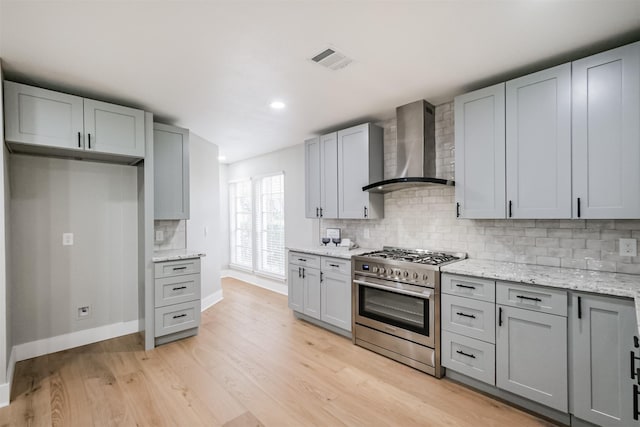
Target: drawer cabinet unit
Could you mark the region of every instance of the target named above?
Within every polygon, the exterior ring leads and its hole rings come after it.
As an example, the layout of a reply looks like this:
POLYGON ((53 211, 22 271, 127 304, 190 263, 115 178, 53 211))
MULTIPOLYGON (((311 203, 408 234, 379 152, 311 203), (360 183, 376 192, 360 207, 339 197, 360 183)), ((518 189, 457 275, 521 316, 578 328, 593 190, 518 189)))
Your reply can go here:
POLYGON ((495 301, 495 280, 484 279, 473 277, 452 275, 446 273, 442 275, 441 289, 444 294, 456 295, 479 300, 493 302, 495 301))
POLYGON ((492 343, 495 343, 495 304, 491 302, 486 302, 458 296, 443 294, 441 298, 441 325, 443 329, 469 337, 492 343))
POLYGON ((170 261, 156 262, 154 267, 155 275, 154 297, 155 307, 155 329, 156 345, 197 334, 200 322, 201 302, 201 291, 200 258, 190 258, 170 261))
POLYGON ((570 326, 572 398, 573 416, 597 425, 626 427, 640 424, 634 417, 639 397, 636 393, 640 363, 640 349, 635 347, 634 337, 638 334, 633 300, 580 293, 573 293, 571 300, 570 326))
POLYGON ((347 332, 351 332, 351 262, 344 259, 313 255, 300 252, 289 252, 288 283, 288 306, 296 312, 302 313, 310 318, 318 320, 347 332))
POLYGON ((44 89, 7 81, 4 84, 5 138, 13 150, 46 154, 65 154, 69 156, 100 159, 115 156, 135 158, 145 158, 144 111, 44 89))
POLYGON ((448 368, 491 385, 495 385, 495 345, 490 343, 471 338, 444 330, 442 330, 441 343, 442 364, 448 368))
POLYGON ((154 123, 154 219, 159 220, 174 220, 189 219, 190 210, 189 155, 189 130, 161 124, 154 123))
POLYGON ((566 291, 536 286, 526 285, 504 282, 498 282, 497 286, 496 297, 497 303, 500 304, 558 315, 567 317, 567 295, 566 291))

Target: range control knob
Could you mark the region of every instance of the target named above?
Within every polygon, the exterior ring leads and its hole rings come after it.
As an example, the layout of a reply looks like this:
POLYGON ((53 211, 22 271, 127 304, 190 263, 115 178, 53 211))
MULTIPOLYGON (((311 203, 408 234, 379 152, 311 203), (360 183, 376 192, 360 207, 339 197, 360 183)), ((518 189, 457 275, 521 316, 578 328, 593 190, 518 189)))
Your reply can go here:
POLYGON ((413 280, 417 280, 419 276, 417 272, 414 272, 412 275, 413 280))
POLYGON ((423 279, 424 281, 428 281, 428 274, 423 274, 423 279))
POLYGON ((380 267, 380 274, 382 275, 386 274, 386 269, 382 267, 380 267))
POLYGON ((409 276, 409 272, 408 271, 404 271, 403 273, 403 277, 405 277, 405 278, 409 276))
POLYGON ((374 266, 372 268, 372 272, 375 273, 378 271, 378 267, 374 266))

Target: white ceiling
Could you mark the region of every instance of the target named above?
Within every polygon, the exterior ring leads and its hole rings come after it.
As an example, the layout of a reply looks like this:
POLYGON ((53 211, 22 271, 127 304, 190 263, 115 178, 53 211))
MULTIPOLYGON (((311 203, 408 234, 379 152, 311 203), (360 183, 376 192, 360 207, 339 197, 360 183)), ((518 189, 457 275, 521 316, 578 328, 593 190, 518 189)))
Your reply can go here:
POLYGON ((625 43, 640 39, 640 0, 575 0, 487 1, 477 0, 419 1, 274 1, 60 1, 0 0, 0 54, 7 77, 25 82, 145 108, 164 122, 186 127, 219 146, 221 153, 231 162, 296 144, 313 134, 372 119, 392 118, 396 106, 422 98, 436 104, 450 100, 459 93, 625 43), (330 45, 355 59, 346 69, 331 72, 308 59, 330 45), (282 111, 270 110, 269 103, 277 97, 288 104, 282 111))

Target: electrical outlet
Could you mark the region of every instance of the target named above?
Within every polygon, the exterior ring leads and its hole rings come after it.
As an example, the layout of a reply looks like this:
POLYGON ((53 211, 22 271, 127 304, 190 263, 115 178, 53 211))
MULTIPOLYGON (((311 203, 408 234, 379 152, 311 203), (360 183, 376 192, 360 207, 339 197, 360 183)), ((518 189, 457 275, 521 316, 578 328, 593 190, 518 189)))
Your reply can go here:
POLYGON ((85 306, 78 307, 77 312, 77 319, 81 320, 82 319, 86 319, 90 317, 91 315, 91 309, 89 305, 85 306))
POLYGON ((162 230, 158 230, 156 231, 155 232, 155 241, 160 242, 164 240, 164 233, 162 230))
POLYGON ((637 256, 637 239, 624 239, 620 238, 619 241, 619 256, 629 256, 633 257, 637 256))
POLYGON ((63 233, 62 238, 62 245, 65 246, 69 246, 74 244, 74 238, 73 233, 63 233))

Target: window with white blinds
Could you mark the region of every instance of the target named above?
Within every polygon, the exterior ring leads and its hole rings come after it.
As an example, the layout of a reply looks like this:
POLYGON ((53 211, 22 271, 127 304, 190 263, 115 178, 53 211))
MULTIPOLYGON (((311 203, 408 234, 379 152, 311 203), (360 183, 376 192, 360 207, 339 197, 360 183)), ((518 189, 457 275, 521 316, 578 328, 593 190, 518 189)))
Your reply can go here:
POLYGON ((284 175, 280 173, 272 175, 257 177, 250 180, 235 182, 230 184, 231 250, 232 257, 231 263, 236 266, 251 269, 256 273, 281 278, 285 278, 284 219, 284 175))

